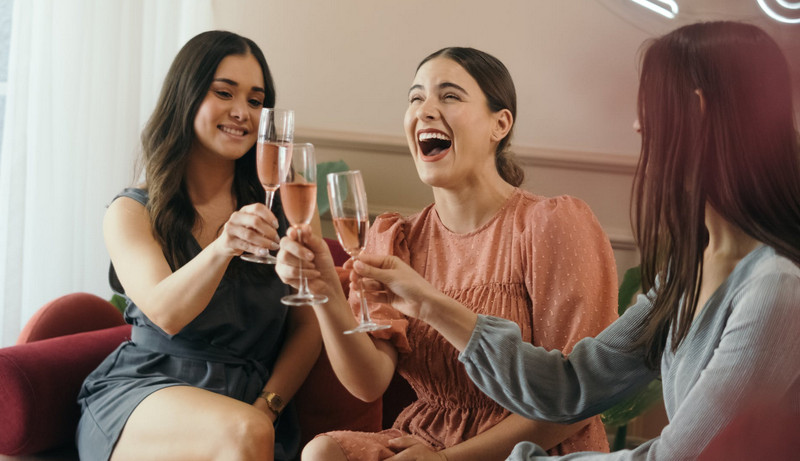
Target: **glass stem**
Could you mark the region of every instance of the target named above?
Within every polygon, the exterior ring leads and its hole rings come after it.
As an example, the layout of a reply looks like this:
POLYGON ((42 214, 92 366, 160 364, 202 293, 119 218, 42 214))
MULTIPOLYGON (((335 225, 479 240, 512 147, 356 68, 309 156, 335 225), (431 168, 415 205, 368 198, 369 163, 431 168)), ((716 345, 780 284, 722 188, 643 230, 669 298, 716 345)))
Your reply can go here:
MULTIPOLYGON (((307 282, 303 274, 303 264, 301 260, 299 268, 299 278, 300 280, 298 290, 298 295, 305 295, 311 293, 307 285, 307 282)), ((303 242, 302 237, 302 231, 298 226, 297 230, 298 234, 298 238, 301 244, 303 242)))
POLYGON ((363 280, 359 280, 359 288, 361 311, 361 324, 371 324, 372 322, 370 316, 367 302, 364 293, 363 284, 363 280))
POLYGON ((267 207, 271 210, 274 197, 275 193, 275 190, 271 190, 265 189, 266 197, 265 203, 267 207))

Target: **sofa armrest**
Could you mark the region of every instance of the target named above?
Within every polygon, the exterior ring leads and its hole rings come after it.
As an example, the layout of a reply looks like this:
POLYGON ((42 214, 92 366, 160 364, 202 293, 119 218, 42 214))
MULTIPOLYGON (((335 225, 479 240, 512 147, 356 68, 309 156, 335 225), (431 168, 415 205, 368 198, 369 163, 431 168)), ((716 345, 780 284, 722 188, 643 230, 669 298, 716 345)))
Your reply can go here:
POLYGON ((109 328, 126 324, 125 323, 122 313, 108 301, 93 294, 80 292, 66 294, 54 299, 41 307, 27 322, 20 334, 16 344, 22 344, 40 340, 89 331, 109 328))
POLYGON ((80 413, 77 398, 83 379, 112 351, 123 341, 130 337, 130 325, 116 327, 64 336, 16 345, 0 349, 0 435, 0 454, 11 455, 30 454, 72 442, 80 413))

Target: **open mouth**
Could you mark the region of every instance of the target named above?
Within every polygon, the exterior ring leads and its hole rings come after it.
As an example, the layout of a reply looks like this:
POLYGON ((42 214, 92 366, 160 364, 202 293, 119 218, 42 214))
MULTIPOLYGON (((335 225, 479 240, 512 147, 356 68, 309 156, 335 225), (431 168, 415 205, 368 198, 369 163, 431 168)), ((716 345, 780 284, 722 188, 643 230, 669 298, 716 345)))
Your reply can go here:
POLYGON ((445 151, 451 147, 452 141, 447 135, 439 132, 423 132, 418 134, 418 142, 423 155, 426 156, 435 156, 445 151))

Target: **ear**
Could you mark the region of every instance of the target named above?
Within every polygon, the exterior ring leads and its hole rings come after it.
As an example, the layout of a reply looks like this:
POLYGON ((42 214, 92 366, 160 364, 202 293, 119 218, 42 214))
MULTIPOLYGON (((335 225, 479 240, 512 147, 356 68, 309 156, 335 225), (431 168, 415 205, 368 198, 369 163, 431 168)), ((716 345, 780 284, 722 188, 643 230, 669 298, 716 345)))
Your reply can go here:
POLYGON ((503 109, 493 114, 495 117, 495 122, 491 132, 491 138, 493 142, 498 142, 507 136, 511 129, 514 121, 511 112, 507 109, 503 109))
POLYGON ((693 92, 699 97, 700 107, 701 113, 705 114, 706 103, 705 98, 701 89, 697 89, 693 92))

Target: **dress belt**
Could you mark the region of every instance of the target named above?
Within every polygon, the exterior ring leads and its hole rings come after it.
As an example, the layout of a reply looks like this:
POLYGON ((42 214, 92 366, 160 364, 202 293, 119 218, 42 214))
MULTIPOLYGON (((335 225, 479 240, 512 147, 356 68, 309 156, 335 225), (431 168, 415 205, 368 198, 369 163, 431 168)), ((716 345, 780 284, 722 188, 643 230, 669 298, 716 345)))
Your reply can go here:
POLYGON ((177 336, 169 337, 151 328, 133 325, 131 332, 131 341, 137 346, 154 352, 161 353, 178 357, 202 361, 213 362, 250 367, 256 370, 264 380, 268 375, 268 370, 262 363, 252 358, 244 358, 224 349, 205 343, 190 340, 177 336))

